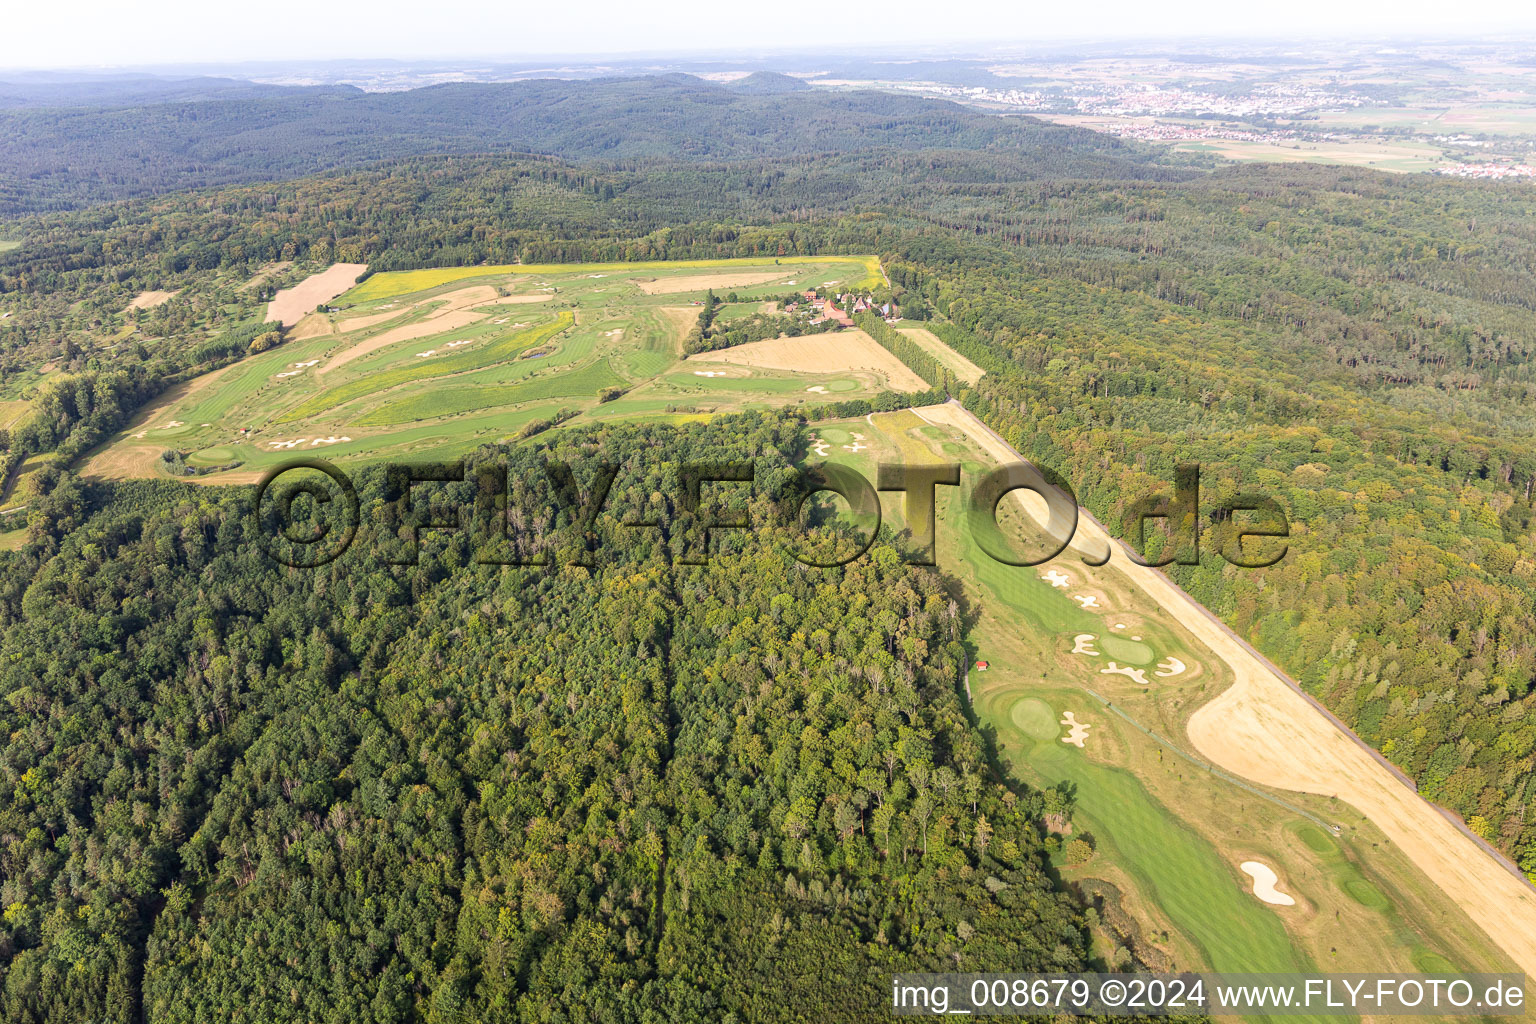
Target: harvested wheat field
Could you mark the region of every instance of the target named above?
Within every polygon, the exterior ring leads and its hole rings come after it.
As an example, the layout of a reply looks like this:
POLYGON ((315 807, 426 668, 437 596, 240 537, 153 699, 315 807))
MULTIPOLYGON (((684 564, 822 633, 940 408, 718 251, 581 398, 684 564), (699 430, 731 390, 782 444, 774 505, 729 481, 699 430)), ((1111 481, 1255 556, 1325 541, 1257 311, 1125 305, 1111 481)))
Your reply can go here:
POLYGON ((792 268, 767 272, 743 272, 710 274, 665 278, 648 281, 632 281, 640 290, 651 295, 679 293, 752 286, 772 282, 795 274, 792 268))
POLYGON ((935 358, 947 369, 965 383, 973 385, 984 375, 985 371, 956 351, 927 329, 900 327, 898 332, 913 341, 935 358))
POLYGON ((160 291, 149 290, 142 292, 131 301, 128 309, 148 309, 160 305, 174 297, 179 291, 160 291))
POLYGON ((894 391, 912 392, 927 390, 928 384, 862 330, 853 330, 760 341, 690 356, 687 362, 714 362, 797 372, 825 374, 863 370, 880 374, 894 391))
POLYGON ((329 317, 324 314, 312 313, 303 318, 286 332, 286 340, 291 341, 305 340, 334 333, 335 328, 329 317))
MULTIPOLYGON (((1368 818, 1527 974, 1536 973, 1536 891, 1501 860, 1422 798, 1381 760, 1160 571, 1135 563, 1117 542, 1110 565, 1151 601, 1168 611, 1201 644, 1229 666, 1237 682, 1190 717, 1187 734, 1197 750, 1214 764, 1261 785, 1338 798, 1368 818)), ((1000 462, 1020 463, 1023 459, 969 411, 952 403, 914 410, 924 421, 959 429, 1000 462)), ((1083 510, 1072 547, 1088 556, 1099 557, 1112 542, 1106 530, 1083 510)))
POLYGON ((162 452, 169 446, 164 444, 142 444, 112 445, 92 457, 80 468, 82 477, 88 479, 121 480, 150 478, 156 475, 156 468, 162 452))
POLYGON ((279 321, 285 327, 293 326, 320 305, 335 298, 355 285, 357 278, 368 269, 365 264, 350 264, 340 263, 307 278, 292 288, 280 290, 268 305, 267 321, 279 321))

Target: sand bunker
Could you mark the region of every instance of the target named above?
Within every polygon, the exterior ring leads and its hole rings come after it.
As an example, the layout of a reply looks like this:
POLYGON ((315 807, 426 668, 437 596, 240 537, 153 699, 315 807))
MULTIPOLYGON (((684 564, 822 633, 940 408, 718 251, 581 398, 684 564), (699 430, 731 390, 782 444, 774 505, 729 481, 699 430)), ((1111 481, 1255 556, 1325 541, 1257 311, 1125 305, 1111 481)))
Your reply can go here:
POLYGON ((1186 671, 1187 666, 1180 659, 1171 656, 1158 664, 1154 675, 1161 677, 1171 677, 1179 675, 1186 671))
POLYGON ((1083 609, 1097 609, 1100 607, 1096 597, 1092 595, 1073 595, 1072 599, 1080 604, 1083 609))
POLYGON ((1078 722, 1073 711, 1064 711, 1060 724, 1070 729, 1069 735, 1062 738, 1061 742, 1085 749, 1085 744, 1091 725, 1078 722))
POLYGON ((294 326, 320 305, 328 302, 353 287, 359 276, 367 270, 366 264, 338 263, 323 271, 312 275, 292 288, 280 290, 269 304, 266 320, 281 322, 285 328, 294 326))
POLYGON ((1283 906, 1293 906, 1296 902, 1294 898, 1276 887, 1278 877, 1274 870, 1264 863, 1255 861, 1245 861, 1239 867, 1253 878, 1253 892, 1262 901, 1269 904, 1283 906))
POLYGON ((1055 588, 1067 588, 1070 584, 1070 578, 1056 569, 1050 569, 1046 573, 1042 574, 1039 578, 1048 582, 1055 588))
POLYGON ((822 394, 827 394, 828 392, 826 387, 821 385, 815 385, 806 388, 807 392, 822 394))
POLYGON ((708 274, 665 278, 648 281, 632 281, 634 285, 647 295, 654 295, 748 286, 776 281, 787 276, 787 272, 781 270, 770 272, 743 272, 708 274))
POLYGON ((1117 674, 1124 675, 1140 685, 1145 686, 1150 685, 1143 669, 1126 666, 1119 666, 1115 661, 1110 661, 1107 667, 1100 670, 1100 674, 1117 674))
POLYGON ((1096 657, 1101 654, 1098 650, 1093 648, 1092 643, 1097 637, 1093 634, 1079 634, 1074 637, 1074 645, 1071 653, 1096 657))
POLYGON ((831 374, 862 370, 877 373, 885 377, 892 389, 907 392, 927 390, 928 384, 861 330, 846 330, 835 333, 781 338, 750 343, 690 356, 688 362, 716 362, 804 373, 831 374))

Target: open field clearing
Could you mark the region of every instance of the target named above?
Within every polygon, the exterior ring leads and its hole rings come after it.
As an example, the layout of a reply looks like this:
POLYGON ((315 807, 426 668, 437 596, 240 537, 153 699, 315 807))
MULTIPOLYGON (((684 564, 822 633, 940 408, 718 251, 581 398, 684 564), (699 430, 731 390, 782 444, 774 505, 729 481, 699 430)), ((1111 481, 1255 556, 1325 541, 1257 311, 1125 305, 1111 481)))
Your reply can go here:
POLYGON ((881 375, 893 390, 911 392, 927 390, 928 384, 860 329, 832 333, 772 339, 689 356, 687 363, 721 363, 810 374, 834 374, 851 370, 873 372, 881 375))
POLYGON ((0 240, 0 252, 11 251, 21 246, 22 242, 18 240, 0 240))
POLYGON ((385 405, 358 420, 364 426, 399 424, 552 398, 590 396, 605 388, 622 385, 624 381, 604 359, 572 372, 500 387, 449 387, 385 405))
POLYGON ((128 309, 149 309, 160 305, 174 297, 178 293, 174 291, 155 291, 151 290, 142 292, 130 302, 128 309))
POLYGON ((1516 104, 1477 106, 1437 104, 1426 104, 1403 107, 1362 107, 1346 110, 1318 110, 1312 123, 1329 130, 1355 128, 1367 125, 1413 129, 1426 132, 1506 134, 1529 135, 1536 132, 1536 106, 1516 104))
POLYGON ((481 368, 516 356, 523 351, 544 343, 574 323, 574 317, 567 312, 544 324, 509 334, 493 344, 431 361, 422 361, 421 356, 438 354, 436 349, 416 354, 418 361, 358 376, 323 390, 281 416, 277 422, 288 423, 303 419, 358 398, 405 384, 481 368))
MULTIPOLYGON (((1300 693, 1161 572, 1133 563, 1117 543, 1110 565, 1131 599, 1149 612, 1160 609, 1188 634, 1190 659, 1218 671, 1232 684, 1189 716, 1186 728, 1193 750, 1219 768, 1258 785, 1326 798, 1323 823, 1347 836, 1377 830, 1442 895, 1429 906, 1457 905, 1521 971, 1536 971, 1536 892, 1497 858, 1420 797, 1373 754, 1300 693)), ((951 404, 919 410, 925 422, 959 431, 997 461, 1019 462, 1018 456, 964 408, 951 404)), ((1111 542, 1106 531, 1084 513, 1070 551, 1100 558, 1111 542)), ((1411 920, 1434 920, 1445 916, 1427 911, 1411 920)), ((1077 557, 1062 560, 1084 572, 1077 557)))
POLYGON ((789 278, 794 271, 776 272, 723 273, 661 279, 635 282, 642 292, 651 295, 707 290, 722 290, 746 287, 789 278))
POLYGON ((280 290, 269 304, 267 320, 279 322, 288 327, 295 325, 320 305, 331 301, 354 285, 358 277, 367 270, 366 264, 336 264, 324 270, 312 275, 294 287, 280 290))
POLYGON ((30 402, 22 400, 0 400, 0 429, 11 428, 19 424, 26 416, 31 406, 30 402))
MULTIPOLYGON (((1304 162, 1365 167, 1404 173, 1432 171, 1446 162, 1445 147, 1432 142, 1413 139, 1392 140, 1356 139, 1309 141, 1278 138, 1274 142, 1243 139, 1210 138, 1206 139, 1148 139, 1149 144, 1167 146, 1181 152, 1208 153, 1237 162, 1304 162)), ((1161 122, 1202 128, 1211 126, 1191 119, 1091 114, 1048 114, 1043 117, 1055 123, 1117 133, 1131 127, 1145 128, 1161 122)), ((1326 111, 1316 120, 1289 122, 1298 128, 1314 132, 1394 123, 1391 119, 1384 121, 1360 117, 1360 110, 1343 113, 1344 122, 1323 124, 1332 116, 1326 111)), ((1430 125, 1421 118, 1403 121, 1421 129, 1430 125)), ((1443 125, 1441 131, 1467 130, 1443 125)))
MULTIPOLYGON (((404 324, 384 333, 371 336, 337 353, 317 370, 317 374, 325 374, 350 362, 398 342, 417 339, 461 328, 485 319, 484 313, 471 311, 469 307, 498 303, 496 289, 482 285, 457 290, 422 302, 402 306, 369 315, 344 319, 337 327, 342 334, 364 331, 425 309, 425 315, 421 319, 404 324)), ((517 297, 525 301, 543 302, 547 296, 517 297)))
POLYGON ((1379 170, 1406 173, 1430 171, 1445 163, 1444 150, 1432 144, 1409 142, 1388 142, 1378 143, 1365 141, 1329 142, 1263 142, 1243 140, 1211 140, 1175 143, 1174 148, 1180 152, 1211 153, 1232 161, 1305 162, 1373 168, 1379 170))
POLYGON ((342 350, 321 365, 316 372, 320 376, 338 369, 355 360, 371 354, 396 343, 428 337, 462 328, 483 319, 482 315, 469 311, 444 309, 421 320, 399 326, 388 331, 368 338, 342 350))
MULTIPOLYGON (((286 331, 284 343, 172 390, 110 442, 88 455, 85 468, 93 476, 129 479, 168 472, 162 453, 177 451, 198 484, 238 483, 301 452, 344 460, 410 457, 424 451, 456 451, 515 435, 527 423, 563 416, 638 417, 691 423, 724 411, 872 396, 889 387, 924 388, 920 379, 861 332, 816 336, 824 355, 808 363, 793 352, 779 359, 789 369, 682 361, 682 340, 697 323, 704 295, 720 282, 720 261, 695 261, 687 265, 624 264, 667 288, 649 295, 626 276, 588 267, 528 268, 496 280, 482 266, 376 276, 364 285, 388 278, 426 284, 421 291, 354 301, 360 288, 337 302, 337 313, 309 313, 286 331)), ((776 265, 772 260, 725 261, 729 277, 775 282, 763 294, 866 275, 864 258, 835 258, 776 265)), ((754 296, 729 308, 730 313, 757 314, 764 299, 754 296)))
POLYGON ((583 275, 627 276, 695 272, 701 270, 742 271, 746 268, 782 265, 786 267, 845 267, 850 269, 841 280, 853 288, 870 288, 885 282, 877 257, 871 256, 800 256, 795 257, 576 264, 517 264, 404 271, 375 274, 344 297, 347 302, 358 304, 410 294, 473 278, 516 277, 569 277, 583 275))
POLYGON ((957 378, 968 384, 974 384, 984 375, 985 371, 946 344, 931 332, 923 328, 907 327, 898 327, 899 333, 911 339, 936 359, 957 378))

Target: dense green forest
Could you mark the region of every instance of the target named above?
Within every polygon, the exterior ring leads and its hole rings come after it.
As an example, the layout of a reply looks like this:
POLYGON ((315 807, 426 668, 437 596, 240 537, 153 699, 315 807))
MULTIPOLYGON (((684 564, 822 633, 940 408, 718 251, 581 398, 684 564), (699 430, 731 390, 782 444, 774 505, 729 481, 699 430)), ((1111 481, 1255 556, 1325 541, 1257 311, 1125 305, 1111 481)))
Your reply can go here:
POLYGON ((1001 150, 1044 173, 1129 177, 1171 174, 1150 147, 1025 118, 1001 119, 952 104, 878 92, 784 91, 754 83, 733 89, 680 73, 646 78, 569 81, 551 79, 502 84, 450 84, 402 92, 367 93, 351 88, 297 88, 275 95, 259 90, 198 100, 169 97, 112 106, 28 107, 0 111, 0 134, 23 142, 0 149, 0 215, 54 209, 191 187, 274 180, 432 153, 540 153, 609 162, 670 160, 713 161, 874 150, 1001 150))
MULTIPOLYGON (((620 427, 564 435, 543 449, 484 450, 441 497, 472 506, 479 463, 507 468, 511 507, 548 510, 525 527, 550 564, 521 570, 478 565, 468 532, 423 545, 418 565, 390 568, 399 546, 367 543, 316 573, 278 568, 255 542, 248 495, 149 483, 99 491, 61 477, 33 519, 34 544, 7 559, 0 608, 7 798, 0 812, 4 1020, 112 1019, 171 1021, 749 1020, 878 1019, 889 973, 904 969, 1074 969, 1086 962, 1082 920, 1040 870, 1040 798, 1006 786, 959 699, 963 625, 937 574, 906 567, 888 546, 842 571, 809 570, 790 558, 770 527, 699 567, 676 564, 675 549, 694 521, 676 502, 680 460, 751 460, 759 484, 729 500, 762 523, 788 523, 782 482, 804 443, 797 420, 751 416, 688 428, 620 427), (611 509, 644 511, 659 527, 638 531, 605 514, 599 544, 582 539, 542 468, 550 459, 579 466, 615 466, 611 509)), ((388 533, 400 514, 381 471, 362 479, 364 519, 388 533)))
MULTIPOLYGON (((901 306, 988 373, 969 389, 871 323, 877 338, 1028 454, 1071 478, 1083 503, 1113 527, 1130 499, 1170 485, 1176 463, 1201 462, 1207 510, 1233 490, 1263 490, 1290 511, 1290 554, 1263 572, 1234 569, 1212 547, 1175 577, 1478 832, 1536 875, 1536 825, 1527 813, 1536 749, 1536 445, 1530 408, 1536 381, 1536 192, 1526 187, 1309 166, 1250 166, 1200 174, 1091 137, 923 105, 737 92, 676 81, 585 88, 547 137, 589 163, 544 156, 437 155, 403 144, 390 163, 282 182, 156 195, 190 171, 162 160, 172 129, 146 122, 142 165, 119 180, 52 175, 46 146, 6 167, 9 251, 0 251, 0 391, 33 401, 32 419, 0 437, 7 468, 40 451, 61 463, 36 475, 26 547, 0 556, 0 671, 8 796, 0 802, 5 1020, 148 1019, 798 1019, 825 998, 846 1018, 875 1013, 868 986, 900 965, 1067 966, 1086 958, 1081 920, 1041 872, 1040 795, 1009 788, 955 693, 965 636, 936 573, 892 564, 887 548, 831 577, 800 570, 767 542, 700 570, 675 563, 671 473, 684 456, 753 459, 768 480, 804 451, 798 422, 762 416, 689 427, 578 428, 477 457, 515 459, 519 488, 543 479, 531 459, 620 465, 614 500, 656 508, 662 531, 617 530, 596 569, 476 567, 466 539, 453 535, 404 571, 366 547, 310 576, 275 569, 256 555, 243 497, 174 484, 86 486, 67 465, 165 387, 238 356, 261 331, 265 290, 337 259, 388 269, 473 263, 879 253, 901 306), (716 149, 680 155, 645 140, 683 125, 716 149), (127 309, 149 288, 177 292, 154 310, 127 309), (614 127, 605 117, 637 89, 635 117, 614 127), (811 141, 785 141, 815 116, 832 122, 811 141)), ((341 125, 422 117, 417 139, 459 139, 408 93, 404 99, 306 98, 353 111, 341 125)), ((306 140, 254 177, 287 176, 385 155, 339 146, 320 163, 306 140)), ((245 97, 198 109, 297 140, 303 126, 245 97)), ((691 346, 740 343, 767 329, 759 318, 716 325, 708 308, 691 346)), ((62 113, 20 110, 39 139, 58 142, 62 113)), ((382 480, 367 479, 368 514, 387 521, 382 480)), ((536 531, 570 526, 554 499, 536 531)), ((768 486, 753 499, 765 520, 778 508, 768 486)), ((192 183, 230 181, 212 162, 192 183)))

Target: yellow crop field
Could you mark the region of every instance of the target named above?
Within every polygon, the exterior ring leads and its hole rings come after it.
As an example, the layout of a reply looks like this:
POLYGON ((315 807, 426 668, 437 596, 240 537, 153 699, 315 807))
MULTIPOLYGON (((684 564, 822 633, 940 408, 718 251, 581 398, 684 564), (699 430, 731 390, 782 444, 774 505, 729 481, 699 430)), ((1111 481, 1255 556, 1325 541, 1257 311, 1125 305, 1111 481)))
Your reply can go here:
POLYGON ((377 273, 342 297, 345 302, 358 303, 387 299, 425 290, 465 279, 491 276, 540 274, 561 275, 592 273, 637 273, 668 270, 744 268, 771 265, 774 259, 796 264, 820 264, 853 263, 864 267, 865 277, 850 285, 856 289, 870 289, 886 283, 877 257, 870 255, 848 256, 799 256, 604 263, 560 264, 517 264, 426 269, 377 273))

